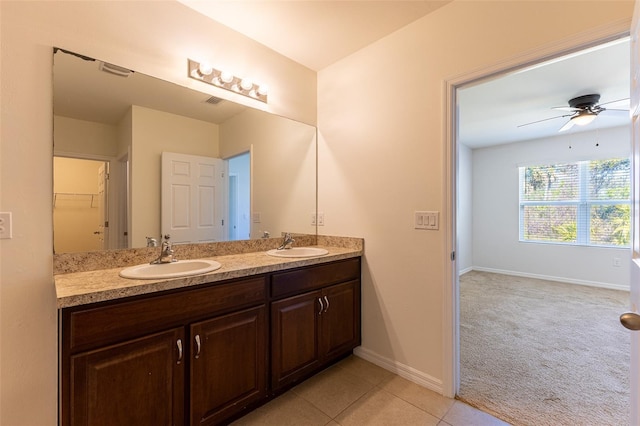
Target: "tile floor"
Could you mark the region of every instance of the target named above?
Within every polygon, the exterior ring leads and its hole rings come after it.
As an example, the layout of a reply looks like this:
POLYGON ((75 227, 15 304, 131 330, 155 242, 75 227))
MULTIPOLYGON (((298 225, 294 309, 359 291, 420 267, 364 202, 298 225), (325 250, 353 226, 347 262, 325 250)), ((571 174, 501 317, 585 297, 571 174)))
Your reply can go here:
POLYGON ((396 375, 356 356, 351 356, 297 386, 284 394, 232 424, 238 426, 253 425, 272 426, 347 426, 378 425, 391 426, 395 425, 408 426, 413 425, 430 426, 503 426, 508 424, 456 400, 446 398, 396 375))

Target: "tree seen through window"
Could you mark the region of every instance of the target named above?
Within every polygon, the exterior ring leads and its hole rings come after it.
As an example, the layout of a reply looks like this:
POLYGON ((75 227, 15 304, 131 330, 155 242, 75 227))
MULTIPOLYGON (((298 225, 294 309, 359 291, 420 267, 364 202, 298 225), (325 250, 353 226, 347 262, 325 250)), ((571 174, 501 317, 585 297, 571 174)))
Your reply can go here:
POLYGON ((630 232, 630 160, 626 158, 585 161, 562 164, 520 167, 520 241, 531 241, 623 247, 629 246, 630 232))

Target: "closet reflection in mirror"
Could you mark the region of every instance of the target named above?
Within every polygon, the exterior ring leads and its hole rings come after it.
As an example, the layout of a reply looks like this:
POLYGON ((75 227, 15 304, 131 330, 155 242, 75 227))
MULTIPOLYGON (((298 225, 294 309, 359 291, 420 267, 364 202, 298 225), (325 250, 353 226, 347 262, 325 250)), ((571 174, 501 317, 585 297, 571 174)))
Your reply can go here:
POLYGON ((54 201, 54 253, 145 247, 149 236, 159 241, 161 234, 170 233, 175 243, 239 240, 262 237, 265 231, 276 237, 283 232, 315 234, 316 229, 311 220, 316 210, 316 129, 311 126, 211 96, 207 94, 119 67, 105 66, 99 60, 54 49, 54 201), (163 169, 162 154, 166 157, 179 159, 163 169), (190 179, 180 174, 197 171, 190 179))

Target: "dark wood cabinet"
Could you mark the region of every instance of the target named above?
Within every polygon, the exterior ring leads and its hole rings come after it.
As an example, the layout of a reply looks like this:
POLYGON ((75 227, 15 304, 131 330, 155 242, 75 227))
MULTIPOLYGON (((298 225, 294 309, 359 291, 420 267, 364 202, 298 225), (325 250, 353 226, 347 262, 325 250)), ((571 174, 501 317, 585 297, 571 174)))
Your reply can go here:
POLYGON ((272 363, 271 367, 272 387, 275 389, 296 381, 302 377, 309 371, 316 369, 320 361, 319 354, 319 315, 320 309, 318 301, 321 295, 321 291, 315 291, 273 302, 271 306, 271 315, 272 363))
POLYGON ((223 423, 226 418, 240 414, 250 403, 263 399, 267 391, 266 344, 268 330, 266 322, 267 276, 263 275, 122 300, 64 309, 60 312, 61 342, 61 425, 211 425, 223 423))
POLYGON ((344 355, 360 344, 360 270, 359 259, 352 260, 274 275, 272 279, 272 292, 286 294, 311 288, 319 289, 273 301, 271 305, 271 339, 272 343, 271 386, 274 390, 287 386, 307 377, 313 372, 344 355), (342 280, 349 280, 339 284, 334 283, 342 280), (278 291, 273 290, 277 285, 278 291))
POLYGON ((123 425, 182 425, 184 417, 184 365, 183 361, 184 353, 179 349, 184 339, 182 329, 173 329, 167 331, 95 350, 81 353, 71 357, 70 364, 71 397, 70 402, 71 415, 70 422, 75 425, 100 426, 123 425))
POLYGON ((264 305, 258 307, 196 323, 190 326, 190 334, 192 338, 191 383, 190 401, 191 425, 215 425, 238 413, 238 410, 264 398, 267 390, 266 349, 266 315, 264 305))
POLYGON ((60 334, 60 424, 64 426, 89 425, 213 425, 226 424, 258 406, 287 387, 313 374, 348 353, 360 343, 360 258, 201 285, 194 287, 63 309, 59 312, 60 334))
POLYGON ((323 359, 332 359, 342 355, 360 344, 360 314, 359 310, 360 304, 360 289, 358 281, 351 281, 346 283, 332 286, 323 290, 322 298, 325 302, 325 306, 321 316, 321 355, 323 359))

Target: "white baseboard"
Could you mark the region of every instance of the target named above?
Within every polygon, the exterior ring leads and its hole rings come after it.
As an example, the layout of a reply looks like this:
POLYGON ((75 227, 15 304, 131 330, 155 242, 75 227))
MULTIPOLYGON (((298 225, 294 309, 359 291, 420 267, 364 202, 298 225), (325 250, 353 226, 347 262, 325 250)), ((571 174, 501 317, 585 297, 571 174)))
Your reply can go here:
POLYGON ((354 349, 354 353, 355 355, 408 380, 438 393, 442 395, 443 393, 443 388, 442 381, 408 366, 388 358, 382 356, 361 346, 354 349))
MULTIPOLYGON (((630 290, 628 286, 616 284, 574 279, 537 274, 528 273, 482 267, 474 266, 470 270, 502 274, 505 275, 524 277, 559 282, 579 285, 626 291, 630 290)), ((465 270, 465 273, 470 271, 465 270)))
POLYGON ((459 275, 463 275, 474 270, 474 268, 473 267, 470 267, 463 269, 459 271, 459 275))

